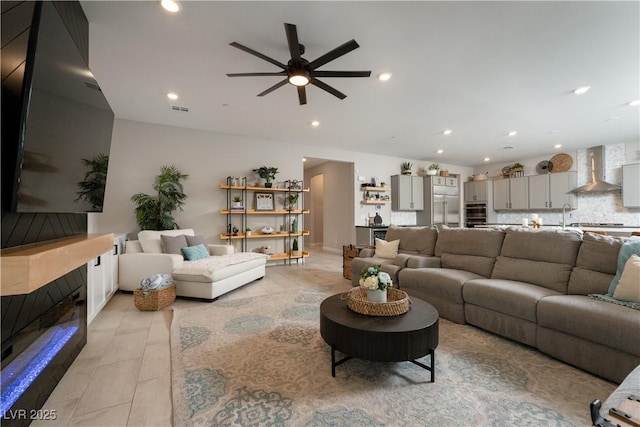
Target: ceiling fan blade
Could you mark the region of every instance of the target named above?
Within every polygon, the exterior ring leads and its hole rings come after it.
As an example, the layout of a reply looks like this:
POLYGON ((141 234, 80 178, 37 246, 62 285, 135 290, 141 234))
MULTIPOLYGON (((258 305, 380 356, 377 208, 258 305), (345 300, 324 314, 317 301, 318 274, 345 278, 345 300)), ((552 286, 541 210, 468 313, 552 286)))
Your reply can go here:
POLYGON ((312 78, 310 82, 312 84, 328 92, 342 100, 342 99, 346 98, 346 95, 334 88, 319 80, 315 78, 312 78))
POLYGON ((298 88, 297 86, 299 101, 300 105, 305 105, 307 102, 306 95, 306 91, 305 86, 299 86, 298 88))
POLYGON ((372 71, 326 71, 314 70, 312 74, 316 77, 370 77, 372 71))
POLYGON ((252 76, 286 76, 286 72, 254 72, 250 73, 232 73, 226 75, 230 77, 252 76))
POLYGON ((358 43, 353 39, 321 56, 308 64, 308 68, 312 70, 321 66, 331 61, 336 59, 341 56, 346 54, 359 47, 358 43))
POLYGON ((272 86, 259 94, 257 96, 261 97, 266 95, 279 88, 287 84, 288 80, 286 79, 285 79, 281 81, 272 86))
POLYGON ((289 50, 292 59, 299 61, 301 57, 300 47, 297 32, 296 25, 284 23, 289 50))
POLYGON ((279 67, 286 70, 287 66, 278 61, 243 45, 233 41, 230 45, 251 54, 258 57, 279 67))

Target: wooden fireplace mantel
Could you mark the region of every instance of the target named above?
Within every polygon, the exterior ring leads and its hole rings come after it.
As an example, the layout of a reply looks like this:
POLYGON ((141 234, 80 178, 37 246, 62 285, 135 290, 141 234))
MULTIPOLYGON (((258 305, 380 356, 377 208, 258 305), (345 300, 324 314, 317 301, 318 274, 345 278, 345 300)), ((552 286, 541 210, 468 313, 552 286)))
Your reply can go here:
POLYGON ((107 234, 86 234, 13 248, 3 249, 0 253, 0 265, 1 273, 0 292, 1 296, 28 294, 40 288, 86 263, 111 249, 114 242, 114 236, 112 232, 107 234))

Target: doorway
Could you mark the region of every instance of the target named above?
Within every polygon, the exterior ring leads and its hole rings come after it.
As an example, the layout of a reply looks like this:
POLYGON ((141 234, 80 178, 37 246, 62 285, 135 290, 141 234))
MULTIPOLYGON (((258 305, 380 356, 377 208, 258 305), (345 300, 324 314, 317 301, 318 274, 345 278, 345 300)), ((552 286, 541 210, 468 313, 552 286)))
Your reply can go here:
POLYGON ((310 188, 310 202, 309 206, 310 212, 309 216, 310 226, 310 245, 323 247, 324 224, 323 220, 324 180, 324 174, 319 174, 311 177, 310 188))

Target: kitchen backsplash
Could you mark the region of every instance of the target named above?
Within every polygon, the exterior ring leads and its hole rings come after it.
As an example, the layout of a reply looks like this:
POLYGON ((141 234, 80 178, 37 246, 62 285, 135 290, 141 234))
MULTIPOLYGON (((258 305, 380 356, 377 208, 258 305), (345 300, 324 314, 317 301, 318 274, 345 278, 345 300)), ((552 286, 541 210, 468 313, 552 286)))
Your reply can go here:
MULTIPOLYGON (((567 211, 566 223, 619 223, 629 226, 640 226, 640 209, 631 209, 622 207, 622 198, 621 191, 609 193, 594 193, 578 194, 578 209, 571 211, 567 211)), ((625 162, 625 144, 612 144, 605 146, 605 157, 606 181, 613 184, 622 185, 622 166, 625 162)), ((519 212, 498 213, 498 224, 520 224, 522 218, 530 218, 530 213, 537 213, 542 220, 544 224, 562 224, 562 213, 557 211, 552 212, 540 211, 517 211, 519 212)), ((578 150, 573 170, 577 170, 577 186, 590 182, 590 166, 588 162, 586 150, 578 150)))

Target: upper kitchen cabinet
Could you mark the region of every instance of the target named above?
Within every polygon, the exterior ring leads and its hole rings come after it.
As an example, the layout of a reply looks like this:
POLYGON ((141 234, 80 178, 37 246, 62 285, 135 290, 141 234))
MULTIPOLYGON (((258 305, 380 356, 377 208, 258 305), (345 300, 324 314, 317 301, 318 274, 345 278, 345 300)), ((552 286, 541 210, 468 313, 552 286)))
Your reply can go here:
POLYGON ((519 177, 515 178, 503 179, 493 181, 493 209, 497 211, 502 210, 520 210, 529 208, 528 191, 528 177, 519 177))
POLYGON ((533 210, 556 209, 562 209, 563 205, 568 204, 573 209, 577 208, 577 196, 569 191, 577 187, 577 181, 576 172, 564 172, 562 173, 557 173, 528 176, 529 192, 529 208, 533 210))
POLYGON ((640 207, 640 163, 638 164, 633 164, 623 165, 622 170, 622 175, 623 179, 622 186, 622 190, 623 206, 627 208, 636 208, 640 207))
POLYGON ((489 181, 484 180, 482 181, 469 181, 464 183, 464 198, 465 202, 488 201, 488 189, 489 181))
POLYGON ((397 211, 415 211, 424 209, 423 186, 423 178, 419 176, 403 175, 393 175, 391 178, 392 202, 392 210, 397 211))

